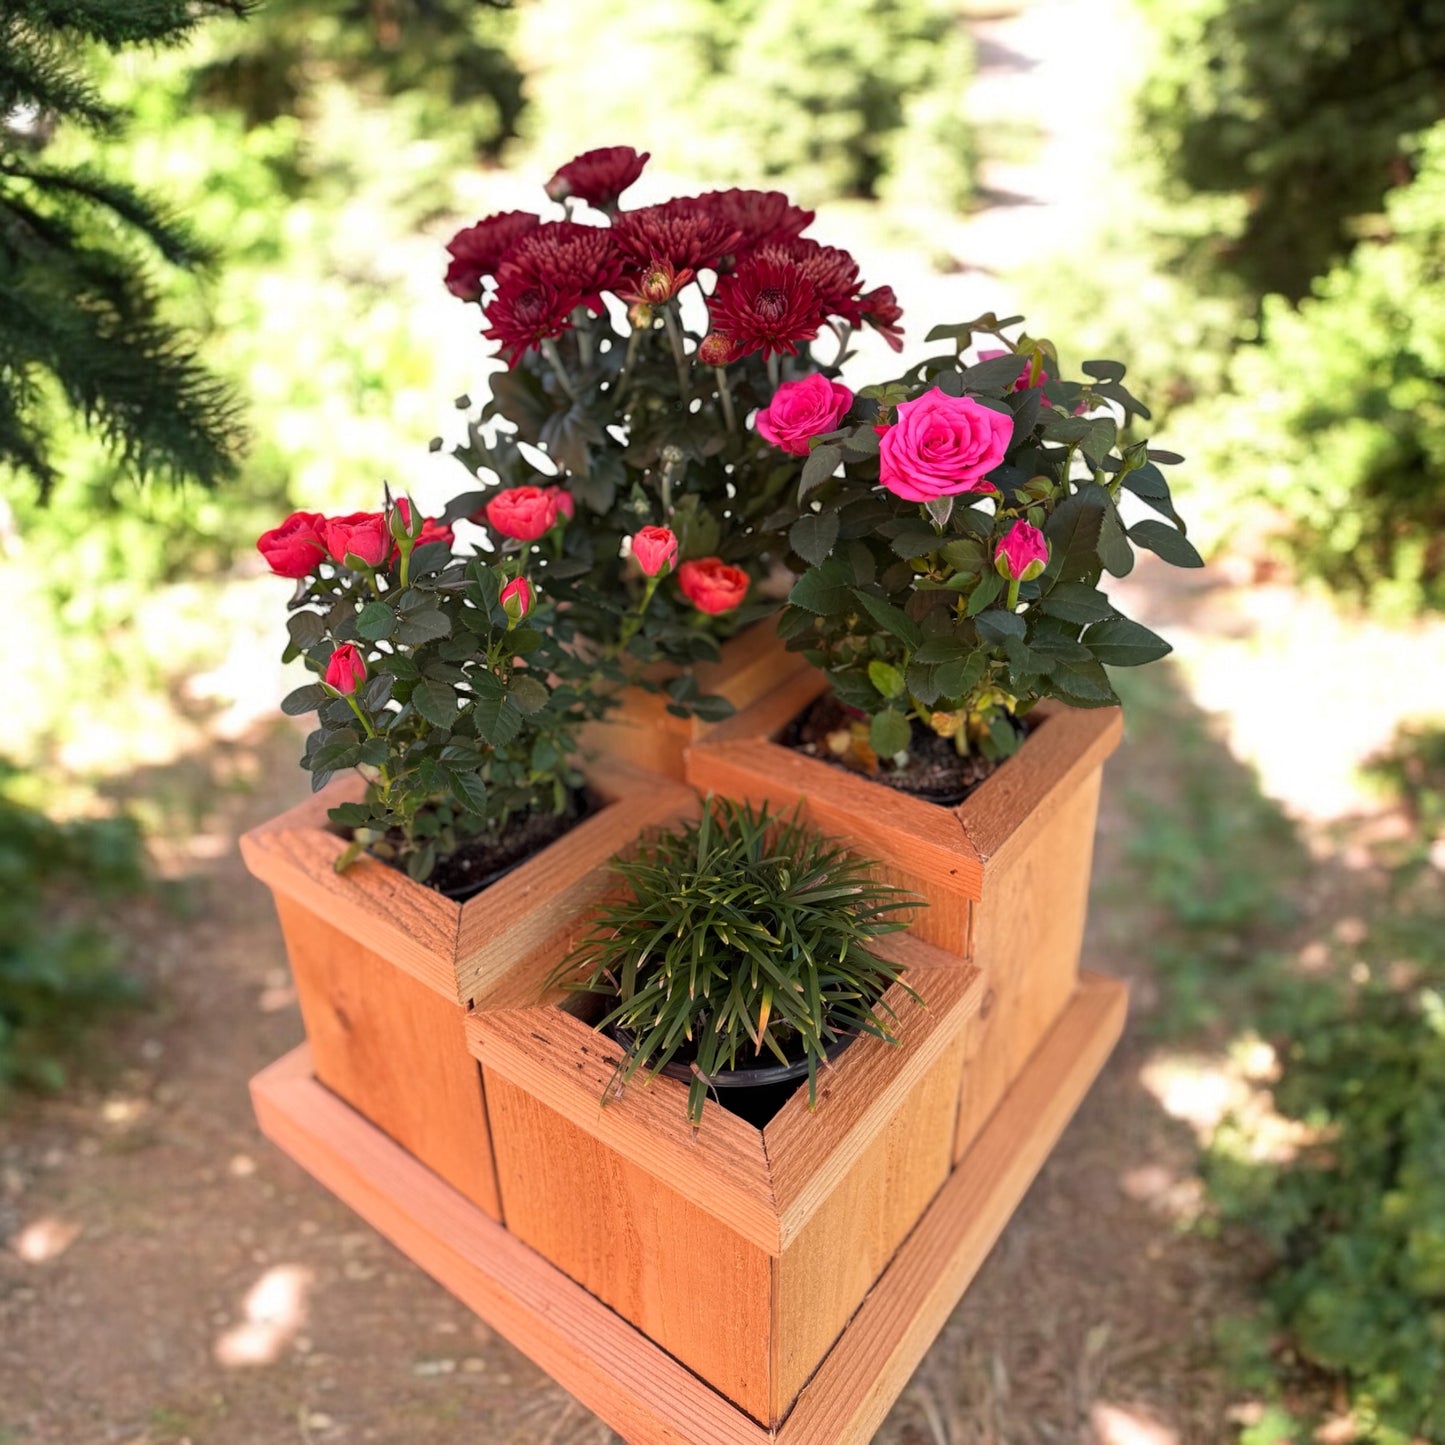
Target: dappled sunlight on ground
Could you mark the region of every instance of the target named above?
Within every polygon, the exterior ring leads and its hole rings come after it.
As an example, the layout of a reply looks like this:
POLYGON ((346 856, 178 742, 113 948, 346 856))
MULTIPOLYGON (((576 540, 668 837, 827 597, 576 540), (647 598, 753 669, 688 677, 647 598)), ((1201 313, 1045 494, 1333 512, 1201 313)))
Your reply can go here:
POLYGON ((47 1215, 22 1228, 10 1242, 11 1251, 22 1261, 28 1264, 43 1264, 60 1256, 72 1245, 82 1232, 82 1225, 74 1221, 47 1215))
POLYGON ((295 1338, 306 1321, 308 1296, 315 1277, 311 1268, 298 1265, 281 1265, 268 1268, 247 1294, 243 1303, 244 1321, 220 1335, 213 1350, 217 1362, 229 1368, 241 1368, 274 1363, 295 1338))
POLYGON ((1179 1445, 1180 1438, 1176 1430, 1163 1425, 1139 1409, 1100 1402, 1090 1411, 1090 1421, 1099 1445, 1179 1445))

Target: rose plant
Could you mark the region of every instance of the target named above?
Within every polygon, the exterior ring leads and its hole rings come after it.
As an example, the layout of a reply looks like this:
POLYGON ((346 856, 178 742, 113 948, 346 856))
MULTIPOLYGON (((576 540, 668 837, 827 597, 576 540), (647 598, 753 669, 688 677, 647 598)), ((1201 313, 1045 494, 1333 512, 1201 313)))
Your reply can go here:
POLYGON ((583 780, 573 761, 578 726, 601 710, 579 662, 556 642, 555 604, 541 596, 526 575, 534 540, 559 525, 556 497, 511 494, 490 520, 493 527, 523 539, 495 558, 456 555, 453 528, 414 509, 406 497, 389 500, 381 511, 330 518, 298 511, 259 539, 258 548, 274 572, 298 583, 290 604, 286 661, 301 657, 317 678, 291 692, 281 705, 288 714, 318 713, 301 761, 318 790, 338 771, 355 767, 368 778, 365 797, 331 809, 329 817, 353 837, 337 866, 348 865, 364 849, 426 881, 439 861, 475 839, 502 840, 512 819, 522 815, 570 813, 583 780))
POLYGON ((936 327, 928 339, 953 341, 953 352, 928 359, 893 381, 866 387, 843 408, 841 394, 822 395, 815 378, 782 386, 753 425, 785 455, 797 455, 795 497, 766 520, 766 527, 787 528, 796 579, 779 627, 788 644, 827 672, 836 698, 855 720, 844 760, 870 772, 907 766, 910 754, 930 733, 993 761, 1012 752, 1021 740, 1020 720, 1042 697, 1090 708, 1118 702, 1105 667, 1147 664, 1171 650, 1161 638, 1123 614, 1100 584, 1132 570, 1135 547, 1148 548, 1176 566, 1199 566, 1161 468, 1181 458, 1129 438, 1129 427, 1150 415, 1122 384, 1126 368, 1114 361, 1086 361, 1080 380, 1065 380, 1051 343, 1008 333, 1023 319, 988 316, 961 325, 936 327), (964 356, 977 334, 1005 343, 977 361, 964 356))
MULTIPOLYGON (((483 333, 507 362, 456 455, 482 489, 466 491, 447 508, 446 521, 482 512, 497 542, 548 532, 536 508, 538 492, 571 509, 572 522, 538 561, 538 578, 560 604, 567 640, 591 652, 604 678, 638 681, 641 666, 661 659, 684 665, 717 657, 717 640, 778 607, 782 592, 768 585, 786 541, 760 524, 784 502, 794 469, 771 443, 796 452, 808 433, 834 428, 846 390, 833 381, 854 329, 871 324, 898 346, 900 310, 889 287, 865 289, 852 256, 804 236, 814 217, 779 192, 726 189, 626 210, 621 197, 642 173, 648 157, 624 146, 590 151, 561 167, 544 188, 560 213, 501 212, 453 236, 445 283, 455 296, 480 308, 483 333), (666 571, 651 569, 652 552, 626 541, 664 527, 677 543, 666 571), (775 399, 786 378, 805 387, 779 408, 775 399), (827 362, 813 355, 813 343, 828 334, 827 362), (771 419, 754 429, 744 424, 755 409, 771 419)), ((716 718, 730 710, 722 699, 700 699, 685 675, 672 684, 673 711, 716 718)))

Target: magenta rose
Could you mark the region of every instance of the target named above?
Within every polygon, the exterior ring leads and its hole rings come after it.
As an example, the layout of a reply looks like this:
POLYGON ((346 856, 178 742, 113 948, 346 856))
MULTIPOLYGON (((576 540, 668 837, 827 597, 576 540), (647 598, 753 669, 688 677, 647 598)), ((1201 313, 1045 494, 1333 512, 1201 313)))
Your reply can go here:
POLYGON ((1049 559, 1049 545, 1042 531, 1020 518, 998 542, 994 557, 996 570, 1005 578, 1012 581, 1031 581, 1043 572, 1049 559))
POLYGON ((897 421, 880 436, 880 481, 884 487, 906 500, 926 503, 940 497, 992 490, 984 476, 1000 464, 1012 434, 1013 418, 968 397, 954 398, 936 387, 915 400, 897 405, 897 421))
POLYGON ((814 373, 802 380, 783 383, 777 390, 768 406, 757 413, 754 424, 759 435, 776 447, 799 456, 809 455, 811 437, 835 430, 853 404, 853 394, 848 387, 828 379, 820 373, 814 373))

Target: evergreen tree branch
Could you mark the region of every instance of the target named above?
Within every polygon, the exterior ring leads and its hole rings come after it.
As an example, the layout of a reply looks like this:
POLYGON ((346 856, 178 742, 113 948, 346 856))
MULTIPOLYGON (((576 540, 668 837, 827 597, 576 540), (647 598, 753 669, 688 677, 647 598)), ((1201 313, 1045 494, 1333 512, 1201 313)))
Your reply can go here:
POLYGON ((176 45, 182 43, 202 24, 217 16, 243 17, 258 7, 259 0, 6 0, 9 9, 53 30, 68 30, 114 49, 136 44, 176 45))
POLYGON ((55 35, 40 31, 19 14, 8 10, 0 16, 0 151, 15 143, 16 133, 7 129, 7 118, 28 109, 63 116, 95 131, 112 131, 118 119, 113 109, 104 103, 95 87, 79 72, 55 35))

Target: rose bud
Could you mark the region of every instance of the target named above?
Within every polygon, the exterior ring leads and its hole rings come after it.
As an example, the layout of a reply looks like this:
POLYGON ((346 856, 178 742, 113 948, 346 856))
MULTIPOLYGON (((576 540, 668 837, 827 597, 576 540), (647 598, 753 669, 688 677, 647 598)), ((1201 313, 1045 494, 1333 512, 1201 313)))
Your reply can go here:
POLYGON ((563 488, 555 488, 554 492, 559 514, 569 521, 575 517, 576 506, 575 500, 570 492, 563 488))
POLYGON ((299 580, 314 572, 325 556, 326 548, 324 538, 325 518, 319 514, 298 511, 292 514, 276 528, 264 533, 257 541, 257 547, 275 575, 299 580))
POLYGON ((669 528, 651 525, 640 529, 630 540, 631 553, 646 576, 653 577, 665 574, 675 566, 678 550, 678 538, 669 528))
MULTIPOLYGON (((443 542, 450 548, 454 545, 454 534, 452 528, 435 518, 422 518, 420 531, 413 540, 416 549, 432 543, 443 542)), ((411 534, 413 526, 413 516, 409 499, 399 496, 395 503, 395 510, 407 535, 411 534)), ((390 561, 395 564, 399 559, 401 552, 399 544, 393 547, 390 561)))
POLYGON ((1005 579, 1016 582, 1030 581, 1042 574, 1049 560, 1049 544, 1041 531, 1026 521, 1019 519, 997 544, 994 559, 995 570, 1005 579))
POLYGON ((344 564, 346 556, 353 555, 370 568, 379 566, 389 558, 393 544, 387 519, 383 513, 355 513, 340 517, 327 519, 325 526, 326 545, 332 559, 344 564))
POLYGON ((716 556, 684 562, 677 572, 679 585, 685 596, 702 612, 714 615, 735 609, 743 600, 749 587, 749 577, 742 570, 727 564, 716 556))
POLYGON ((853 393, 844 385, 829 380, 820 373, 814 373, 803 380, 786 382, 779 386, 768 406, 757 413, 753 424, 759 435, 776 447, 798 456, 808 456, 811 437, 836 430, 853 404, 853 393))
POLYGON ((328 686, 343 694, 353 694, 366 679, 367 671, 362 654, 354 644, 342 643, 335 649, 327 666, 325 680, 328 686))
POLYGON ((556 524, 559 513, 557 489, 525 485, 502 490, 487 503, 484 512, 487 523, 502 536, 526 542, 534 541, 543 536, 556 524))
POLYGON ((501 590, 499 600, 511 623, 514 624, 527 616, 532 607, 533 593, 530 583, 525 577, 518 577, 504 586, 501 590))

